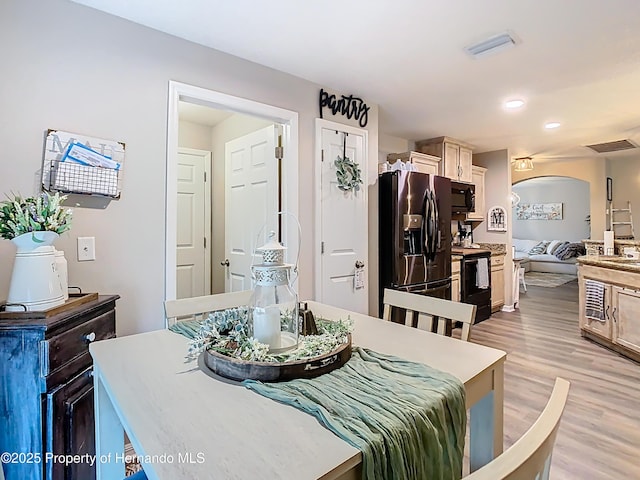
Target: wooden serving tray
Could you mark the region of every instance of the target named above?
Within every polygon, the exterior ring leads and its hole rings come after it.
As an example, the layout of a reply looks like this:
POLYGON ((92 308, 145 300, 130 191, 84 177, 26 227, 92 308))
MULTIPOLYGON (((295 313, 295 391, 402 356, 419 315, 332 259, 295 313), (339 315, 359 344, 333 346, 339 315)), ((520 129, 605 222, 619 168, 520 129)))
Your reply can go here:
POLYGON ((30 311, 8 312, 3 310, 6 306, 6 302, 0 303, 0 319, 41 319, 48 318, 70 309, 77 307, 81 305, 98 299, 98 293, 69 293, 69 299, 64 304, 41 311, 30 311))
POLYGON ((204 363, 210 370, 219 375, 233 380, 240 381, 248 379, 266 382, 274 382, 285 381, 300 378, 313 378, 338 368, 345 364, 351 358, 351 335, 349 334, 348 341, 329 353, 313 358, 289 362, 256 362, 243 360, 227 356, 214 351, 205 351, 204 356, 204 363))

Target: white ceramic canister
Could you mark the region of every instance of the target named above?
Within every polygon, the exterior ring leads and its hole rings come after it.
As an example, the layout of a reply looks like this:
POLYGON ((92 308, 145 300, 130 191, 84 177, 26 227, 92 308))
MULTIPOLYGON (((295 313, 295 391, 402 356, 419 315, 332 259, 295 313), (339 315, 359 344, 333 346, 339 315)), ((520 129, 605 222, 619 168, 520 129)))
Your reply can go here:
MULTIPOLYGON (((42 311, 63 304, 64 299, 57 272, 54 251, 52 246, 41 246, 32 251, 22 252, 17 252, 14 263, 7 302, 22 305, 29 311, 42 311)), ((21 307, 7 305, 7 311, 22 311, 21 307)))
POLYGON ((68 268, 66 259, 64 255, 64 251, 58 250, 54 248, 55 260, 56 264, 56 268, 60 282, 61 289, 64 297, 65 302, 69 298, 68 291, 68 268))

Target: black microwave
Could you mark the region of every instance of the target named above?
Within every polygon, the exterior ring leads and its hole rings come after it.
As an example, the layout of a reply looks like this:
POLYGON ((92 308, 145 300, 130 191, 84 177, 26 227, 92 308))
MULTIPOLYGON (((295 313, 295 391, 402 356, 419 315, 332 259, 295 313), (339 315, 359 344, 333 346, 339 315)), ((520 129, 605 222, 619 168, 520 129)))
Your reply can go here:
POLYGON ((475 209, 475 186, 476 185, 451 181, 451 195, 452 213, 462 213, 473 212, 475 209))

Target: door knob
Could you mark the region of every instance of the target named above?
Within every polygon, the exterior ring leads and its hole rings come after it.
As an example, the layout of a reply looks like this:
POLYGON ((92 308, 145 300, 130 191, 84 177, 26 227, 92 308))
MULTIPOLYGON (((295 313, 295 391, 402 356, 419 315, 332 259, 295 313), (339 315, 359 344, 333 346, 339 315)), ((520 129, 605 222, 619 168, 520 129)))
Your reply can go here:
POLYGON ((228 259, 225 259, 225 261, 219 263, 223 266, 229 267, 230 263, 228 259))
POLYGON ((364 268, 365 264, 364 262, 360 261, 356 261, 355 264, 355 268, 357 269, 364 268))

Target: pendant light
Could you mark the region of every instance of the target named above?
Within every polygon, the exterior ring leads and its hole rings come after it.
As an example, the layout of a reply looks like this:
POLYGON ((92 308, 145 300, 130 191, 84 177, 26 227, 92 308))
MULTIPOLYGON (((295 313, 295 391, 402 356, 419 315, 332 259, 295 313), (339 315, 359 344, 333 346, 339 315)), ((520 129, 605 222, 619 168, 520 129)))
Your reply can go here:
POLYGON ((514 170, 517 171, 529 171, 534 169, 533 165, 532 158, 530 157, 519 157, 514 160, 514 170))

